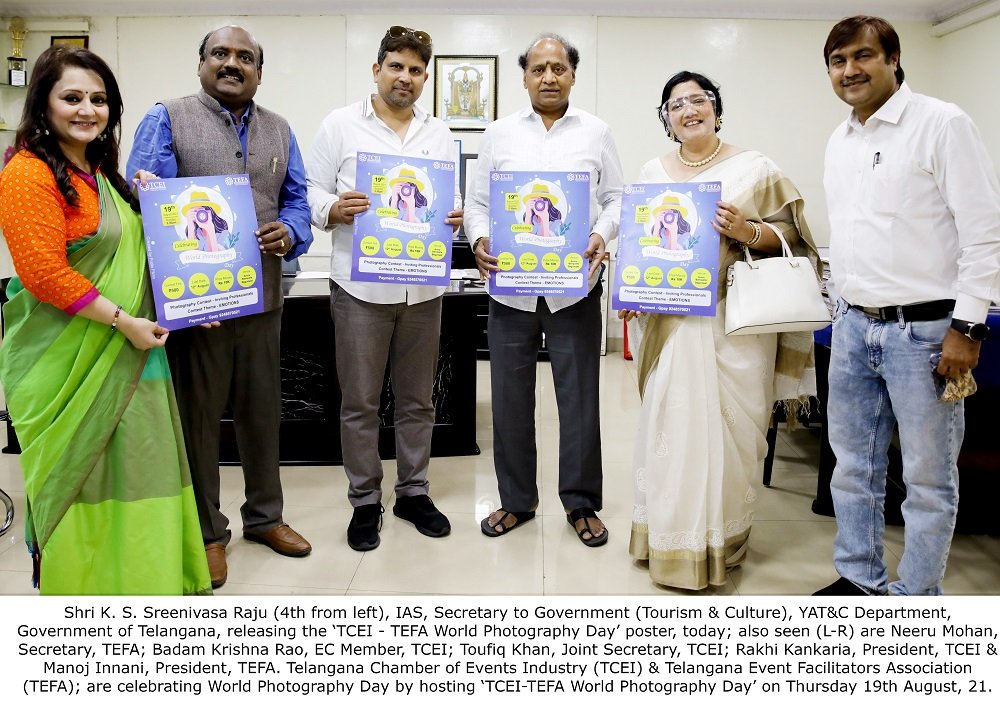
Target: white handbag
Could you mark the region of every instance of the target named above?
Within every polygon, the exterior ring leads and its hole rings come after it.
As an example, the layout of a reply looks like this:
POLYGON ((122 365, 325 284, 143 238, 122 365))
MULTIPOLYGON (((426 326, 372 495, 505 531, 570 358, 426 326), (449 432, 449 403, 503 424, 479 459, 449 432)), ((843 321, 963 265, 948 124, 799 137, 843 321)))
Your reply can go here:
POLYGON ((753 260, 748 248, 744 246, 745 261, 738 261, 730 266, 727 279, 728 293, 726 300, 725 331, 727 335, 746 335, 798 331, 811 331, 823 328, 831 322, 830 314, 822 297, 820 284, 815 271, 807 256, 795 257, 779 229, 765 222, 763 226, 770 227, 781 242, 783 255, 753 260))

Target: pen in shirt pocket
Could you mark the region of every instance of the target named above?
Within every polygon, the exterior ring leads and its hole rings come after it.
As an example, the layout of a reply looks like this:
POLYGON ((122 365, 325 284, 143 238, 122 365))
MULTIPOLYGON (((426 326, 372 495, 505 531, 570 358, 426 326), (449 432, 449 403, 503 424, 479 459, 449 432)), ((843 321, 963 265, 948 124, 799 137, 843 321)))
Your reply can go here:
POLYGON ((271 161, 272 165, 272 174, 276 174, 276 168, 278 160, 278 156, 274 156, 271 161))
POLYGON ((880 164, 881 160, 881 154, 880 152, 876 152, 873 157, 873 163, 872 167, 874 171, 876 166, 880 164))

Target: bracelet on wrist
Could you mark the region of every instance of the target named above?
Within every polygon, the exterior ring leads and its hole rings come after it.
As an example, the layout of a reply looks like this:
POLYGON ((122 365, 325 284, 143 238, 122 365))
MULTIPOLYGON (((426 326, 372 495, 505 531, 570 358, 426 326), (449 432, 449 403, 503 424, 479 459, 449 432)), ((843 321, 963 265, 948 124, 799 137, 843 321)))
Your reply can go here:
POLYGON ((744 242, 744 246, 752 246, 759 242, 762 236, 762 230, 760 224, 756 222, 748 221, 748 223, 751 227, 754 233, 752 237, 748 241, 744 242))
POLYGON ((121 314, 123 309, 123 305, 118 305, 115 312, 113 319, 110 325, 111 330, 113 331, 117 330, 117 325, 121 314))
POLYGON ((487 237, 484 236, 477 238, 473 243, 472 247, 472 251, 475 253, 478 248, 478 247, 482 241, 488 239, 487 237))

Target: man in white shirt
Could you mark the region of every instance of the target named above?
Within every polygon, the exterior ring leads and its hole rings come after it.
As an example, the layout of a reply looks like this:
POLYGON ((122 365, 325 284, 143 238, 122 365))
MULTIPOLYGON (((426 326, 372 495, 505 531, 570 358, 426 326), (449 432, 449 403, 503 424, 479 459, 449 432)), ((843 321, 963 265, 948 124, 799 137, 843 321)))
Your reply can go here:
POLYGON ((898 34, 881 18, 860 16, 844 19, 832 29, 823 51, 834 91, 854 111, 834 132, 827 146, 824 181, 830 218, 832 277, 839 299, 834 320, 828 406, 829 438, 838 461, 831 486, 838 526, 833 558, 840 578, 816 595, 939 595, 956 518, 958 495, 956 463, 964 433, 964 404, 938 399, 945 380, 961 378, 977 364, 989 303, 997 300, 1000 269, 1000 184, 980 137, 970 118, 954 105, 912 92, 903 81, 898 34), (905 521, 904 550, 898 569, 899 580, 889 584, 883 556, 885 479, 893 426, 898 426, 907 495, 901 511, 905 521))
POLYGON ((466 227, 480 272, 487 278, 498 269, 496 256, 490 253, 489 174, 491 170, 585 171, 591 173, 590 242, 583 256, 590 260, 589 277, 590 293, 585 297, 491 297, 488 330, 490 352, 495 464, 502 507, 481 522, 482 533, 493 538, 504 534, 533 518, 538 503, 537 456, 534 425, 536 362, 543 333, 550 356, 560 421, 559 492, 564 509, 580 540, 591 548, 608 542, 608 532, 596 514, 602 507, 602 475, 598 388, 601 323, 599 276, 609 241, 617 235, 623 181, 620 161, 609 127, 591 114, 570 106, 569 99, 579 58, 578 50, 558 35, 541 35, 519 59, 531 105, 488 126, 480 145, 475 182, 467 203, 466 227))
MULTIPOLYGON (((337 371, 342 393, 341 443, 354 513, 347 534, 349 546, 360 551, 372 550, 380 543, 382 465, 378 453, 379 405, 387 359, 394 396, 397 469, 393 514, 413 523, 422 534, 433 537, 449 535, 450 523, 428 497, 428 471, 435 410, 431 399, 438 355, 443 288, 351 281, 354 217, 370 208, 369 196, 356 190, 357 151, 450 161, 453 143, 448 127, 415 104, 427 79, 432 50, 430 35, 422 31, 393 25, 382 39, 373 71, 377 92, 354 104, 333 111, 323 121, 307 164, 308 196, 313 225, 332 232, 331 281, 331 311, 334 319, 337 371)), ((443 221, 457 228, 461 223, 461 210, 451 210, 443 221)))

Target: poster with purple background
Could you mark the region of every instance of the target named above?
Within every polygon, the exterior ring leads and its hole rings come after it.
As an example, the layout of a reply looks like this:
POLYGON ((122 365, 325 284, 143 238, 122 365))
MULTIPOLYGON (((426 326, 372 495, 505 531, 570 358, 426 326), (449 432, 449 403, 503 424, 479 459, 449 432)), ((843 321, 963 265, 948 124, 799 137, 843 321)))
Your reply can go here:
POLYGON ((721 199, 721 183, 627 184, 623 191, 615 284, 612 296, 612 308, 654 313, 714 316, 716 311, 720 237, 711 224, 716 210, 716 202, 721 199))
POLYGON ((494 272, 488 283, 488 292, 493 295, 528 296, 587 296, 589 264, 583 255, 587 248, 590 234, 590 172, 558 172, 492 171, 490 175, 490 208, 491 230, 490 253, 497 258, 500 271, 494 272))
POLYGON ((357 156, 356 189, 369 195, 371 208, 354 219, 351 280, 366 282, 447 286, 450 282, 450 273, 453 227, 444 222, 455 203, 455 162, 358 152, 357 156))
POLYGON ((170 329, 180 329, 208 322, 225 320, 262 312, 262 290, 261 255, 255 233, 258 226, 248 175, 224 175, 150 180, 138 190, 155 305, 159 324, 170 329))

